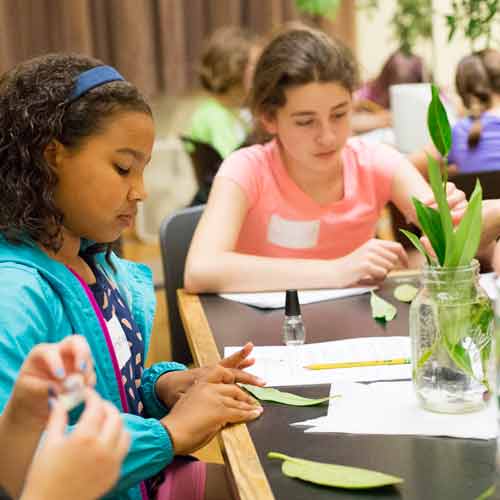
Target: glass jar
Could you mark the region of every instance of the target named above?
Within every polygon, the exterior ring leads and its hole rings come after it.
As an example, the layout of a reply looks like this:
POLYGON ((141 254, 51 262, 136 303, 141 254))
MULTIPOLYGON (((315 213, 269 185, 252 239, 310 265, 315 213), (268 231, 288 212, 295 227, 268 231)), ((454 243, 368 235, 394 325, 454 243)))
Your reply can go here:
POLYGON ((479 263, 473 260, 472 265, 448 269, 432 266, 425 266, 422 273, 421 288, 410 307, 410 333, 412 345, 412 374, 414 386, 418 397, 423 407, 431 411, 449 413, 463 413, 478 410, 484 407, 494 391, 495 381, 494 317, 492 305, 488 297, 479 285, 479 263))

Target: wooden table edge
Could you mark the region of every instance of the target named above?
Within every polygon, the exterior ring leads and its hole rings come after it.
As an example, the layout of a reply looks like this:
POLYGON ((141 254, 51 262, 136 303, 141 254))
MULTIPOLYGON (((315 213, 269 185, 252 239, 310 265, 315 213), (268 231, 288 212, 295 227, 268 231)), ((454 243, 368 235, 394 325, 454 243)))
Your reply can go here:
MULTIPOLYGON (((226 427, 220 432, 219 439, 224 459, 235 488, 235 492, 240 500, 274 500, 275 498, 273 494, 246 425, 239 424, 226 427)), ((214 340, 213 335, 198 295, 188 293, 180 288, 177 293, 179 312, 194 361, 196 365, 201 366, 211 364, 215 364, 221 359, 214 340)))

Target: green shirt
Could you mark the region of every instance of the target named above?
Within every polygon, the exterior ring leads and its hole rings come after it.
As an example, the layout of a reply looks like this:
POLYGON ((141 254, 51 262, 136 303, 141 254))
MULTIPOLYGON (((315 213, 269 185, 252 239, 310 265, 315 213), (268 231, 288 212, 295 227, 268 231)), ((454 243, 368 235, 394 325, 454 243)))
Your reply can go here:
POLYGON ((190 128, 188 134, 191 138, 208 144, 216 149, 222 158, 226 158, 229 154, 242 145, 246 138, 248 126, 243 119, 227 108, 221 105, 216 99, 208 98, 200 104, 192 116, 190 128))

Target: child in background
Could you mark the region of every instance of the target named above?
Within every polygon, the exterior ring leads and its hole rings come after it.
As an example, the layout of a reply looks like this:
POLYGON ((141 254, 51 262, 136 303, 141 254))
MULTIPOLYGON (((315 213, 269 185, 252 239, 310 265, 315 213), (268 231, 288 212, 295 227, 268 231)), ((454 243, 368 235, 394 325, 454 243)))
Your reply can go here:
POLYGON ((121 464, 130 444, 130 436, 125 430, 117 409, 109 403, 102 400, 91 388, 96 383, 90 351, 84 337, 73 335, 56 344, 39 344, 29 354, 21 368, 10 398, 0 419, 0 444, 2 448, 0 468, 0 498, 9 498, 6 493, 2 496, 2 486, 14 498, 25 500, 67 500, 92 500, 102 496, 110 489, 118 478, 121 464), (67 410, 57 396, 61 393, 66 376, 79 373, 87 386, 84 410, 79 420, 78 429, 66 436, 67 410), (36 450, 45 427, 46 433, 40 448, 36 450))
MULTIPOLYGON (((411 198, 415 196, 429 204, 434 203, 432 191, 419 172, 401 154, 386 146, 351 138, 350 120, 352 109, 352 93, 357 83, 356 64, 348 49, 322 32, 305 28, 290 30, 277 35, 264 49, 256 67, 251 96, 251 106, 255 120, 261 124, 269 142, 238 150, 230 155, 219 170, 206 208, 193 238, 186 265, 185 287, 194 292, 223 291, 245 291, 345 287, 361 283, 380 282, 393 268, 406 264, 406 254, 399 243, 374 239, 375 228, 380 212, 388 201, 393 201, 409 220, 416 220, 411 198)), ((447 198, 456 221, 460 218, 465 207, 464 194, 450 185, 447 198)))
POLYGON ((241 28, 233 27, 226 27, 217 30, 207 42, 200 61, 199 76, 202 87, 209 95, 199 106, 195 111, 192 117, 188 137, 210 145, 218 152, 223 159, 245 142, 251 124, 241 114, 249 88, 245 88, 245 83, 248 84, 250 67, 255 56, 255 44, 253 38, 241 28))
MULTIPOLYGON (((151 155, 155 132, 150 107, 132 84, 126 82, 116 70, 92 58, 74 55, 50 54, 20 64, 0 78, 0 268, 1 297, 0 308, 0 409, 4 407, 23 363, 29 352, 39 343, 60 341, 78 331, 89 342, 97 377, 95 391, 119 409, 122 422, 130 434, 131 443, 114 490, 106 499, 222 499, 230 497, 221 466, 209 466, 184 456, 204 445, 227 423, 248 421, 259 416, 262 410, 234 383, 239 381, 262 385, 262 381, 240 370, 253 362, 248 358, 252 344, 214 367, 187 370, 180 363, 164 362, 145 368, 155 306, 151 272, 145 266, 123 261, 114 255, 109 246, 133 220, 139 202, 145 199, 143 173, 151 155)), ((70 415, 70 424, 75 424, 74 416, 70 415)))
POLYGON ((365 83, 353 93, 354 111, 352 119, 353 133, 364 133, 376 129, 390 127, 392 122, 390 108, 390 100, 389 89, 391 85, 410 83, 422 83, 428 80, 422 58, 413 54, 408 54, 400 49, 391 54, 384 64, 378 76, 374 79, 365 83))
POLYGON ((191 118, 190 129, 183 139, 192 160, 198 184, 198 190, 190 205, 206 204, 216 171, 225 157, 245 143, 251 126, 251 115, 244 107, 255 62, 259 49, 254 39, 246 31, 236 27, 226 27, 217 30, 207 42, 201 58, 199 76, 202 87, 208 93, 191 118))
MULTIPOLYGON (((456 89, 469 116, 457 122, 452 128, 452 144, 448 157, 448 161, 451 166, 451 173, 462 173, 466 174, 500 170, 500 51, 493 49, 486 49, 463 57, 457 67, 455 79, 456 89)), ((411 155, 410 159, 422 172, 426 171, 427 165, 426 152, 440 160, 439 152, 430 144, 425 151, 411 155)))

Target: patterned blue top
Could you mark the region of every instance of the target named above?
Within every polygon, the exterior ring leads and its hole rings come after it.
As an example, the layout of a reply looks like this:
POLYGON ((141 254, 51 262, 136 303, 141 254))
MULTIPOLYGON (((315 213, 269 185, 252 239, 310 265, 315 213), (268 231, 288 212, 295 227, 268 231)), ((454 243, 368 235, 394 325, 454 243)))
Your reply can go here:
POLYGON ((96 283, 89 286, 101 310, 107 325, 119 365, 129 408, 128 412, 137 415, 144 416, 144 407, 139 389, 144 368, 144 343, 142 335, 138 328, 115 283, 97 266, 89 259, 88 263, 91 267, 96 277, 96 283))

